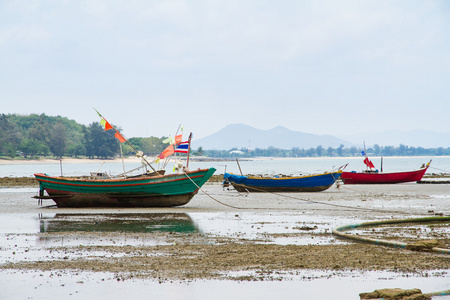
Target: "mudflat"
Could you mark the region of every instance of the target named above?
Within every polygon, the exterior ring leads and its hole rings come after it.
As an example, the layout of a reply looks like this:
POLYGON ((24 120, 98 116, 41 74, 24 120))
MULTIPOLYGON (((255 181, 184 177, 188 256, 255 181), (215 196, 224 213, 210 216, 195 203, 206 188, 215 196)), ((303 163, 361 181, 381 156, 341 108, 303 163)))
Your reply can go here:
MULTIPOLYGON (((275 274, 297 274, 303 270, 325 270, 331 273, 341 270, 383 270, 401 273, 415 273, 419 275, 429 270, 441 270, 445 277, 450 268, 450 255, 424 251, 414 251, 343 240, 331 234, 331 229, 341 225, 368 221, 450 215, 450 186, 442 184, 436 185, 423 185, 414 183, 391 185, 334 186, 328 191, 317 193, 294 193, 282 194, 264 193, 244 194, 222 188, 219 183, 209 183, 185 206, 173 208, 119 209, 102 208, 62 209, 52 206, 52 200, 39 207, 32 197, 35 184, 34 179, 14 178, 15 183, 22 182, 21 187, 31 187, 31 191, 26 192, 9 187, 5 193, 0 193, 1 214, 13 220, 16 215, 26 216, 51 215, 46 220, 40 219, 40 230, 36 232, 11 232, 7 234, 8 240, 21 239, 30 241, 18 246, 13 241, 1 247, 0 252, 3 258, 0 268, 15 270, 72 270, 96 272, 113 272, 119 278, 150 278, 162 281, 202 279, 272 280, 275 274), (165 219, 174 214, 182 214, 192 219, 192 230, 185 232, 174 227, 169 230, 125 230, 127 216, 133 216, 134 228, 158 215, 165 219), (114 229, 109 221, 114 215, 114 229), (58 241, 50 246, 49 241, 58 241), (40 241, 38 248, 34 241, 40 241)), ((410 242, 435 239, 445 248, 450 248, 449 221, 429 224, 414 224, 369 228, 354 233, 374 238, 410 242)), ((0 186, 8 186, 8 180, 2 179, 0 186)), ((158 227, 153 223, 145 223, 143 227, 158 227)))

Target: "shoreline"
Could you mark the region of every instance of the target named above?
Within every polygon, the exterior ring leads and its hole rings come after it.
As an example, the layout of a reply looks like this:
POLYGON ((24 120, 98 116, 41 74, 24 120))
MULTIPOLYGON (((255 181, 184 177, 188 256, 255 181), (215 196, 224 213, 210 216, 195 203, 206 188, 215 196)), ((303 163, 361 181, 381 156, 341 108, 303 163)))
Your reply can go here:
MULTIPOLYGON (((52 164, 67 163, 71 164, 78 163, 82 164, 97 163, 107 162, 120 163, 123 161, 126 163, 135 162, 140 162, 140 159, 136 157, 127 157, 125 158, 103 159, 93 158, 95 159, 83 158, 73 158, 53 159, 49 158, 41 159, 10 159, 0 158, 0 165, 34 164, 52 164)), ((272 160, 288 160, 321 159, 346 159, 350 160, 361 159, 361 156, 349 157, 253 157, 231 158, 213 158, 201 156, 190 157, 190 161, 201 162, 233 161, 237 159, 241 161, 249 161, 272 160)), ((386 156, 382 158, 392 158, 396 159, 403 158, 422 158, 429 159, 432 157, 441 157, 446 158, 450 156, 386 156)), ((186 160, 186 157, 179 157, 176 159, 186 160)), ((379 156, 373 156, 372 159, 381 157, 379 156)))

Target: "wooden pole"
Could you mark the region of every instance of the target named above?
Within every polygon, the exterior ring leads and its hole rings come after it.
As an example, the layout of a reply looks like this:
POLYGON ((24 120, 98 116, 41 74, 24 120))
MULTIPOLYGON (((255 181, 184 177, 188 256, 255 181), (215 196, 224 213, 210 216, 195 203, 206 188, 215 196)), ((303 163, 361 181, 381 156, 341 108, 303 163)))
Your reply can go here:
POLYGON ((121 154, 120 152, 122 161, 123 168, 124 174, 126 172, 125 169, 124 160, 123 156, 122 147, 120 143, 120 150, 121 154))
POLYGON ((192 131, 189 136, 188 142, 188 146, 187 161, 186 168, 188 168, 189 163, 190 151, 191 143, 192 135, 192 131))
MULTIPOLYGON (((136 153, 136 154, 140 153, 129 143, 129 141, 122 136, 122 137, 127 143, 136 153)), ((156 172, 156 171, 147 160, 143 155, 142 158, 153 171, 156 172)), ((106 121, 106 120, 94 107, 94 109, 98 114, 98 115, 106 121)), ((108 122, 112 129, 113 129, 118 133, 120 134, 120 132, 116 129, 108 122)))
POLYGON ((238 165, 241 175, 242 177, 243 175, 239 162, 237 157, 236 160, 236 161, 238 165))

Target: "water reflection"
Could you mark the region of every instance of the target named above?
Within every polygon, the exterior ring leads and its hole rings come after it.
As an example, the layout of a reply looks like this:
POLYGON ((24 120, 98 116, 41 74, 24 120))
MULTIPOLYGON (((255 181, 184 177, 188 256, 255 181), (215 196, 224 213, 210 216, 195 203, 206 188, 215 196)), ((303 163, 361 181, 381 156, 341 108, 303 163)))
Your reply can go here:
POLYGON ((190 233, 199 232, 198 228, 189 215, 184 213, 146 213, 124 214, 103 214, 57 214, 52 217, 44 216, 40 216, 40 233, 68 232, 104 232, 127 233, 173 232, 174 233, 190 233))

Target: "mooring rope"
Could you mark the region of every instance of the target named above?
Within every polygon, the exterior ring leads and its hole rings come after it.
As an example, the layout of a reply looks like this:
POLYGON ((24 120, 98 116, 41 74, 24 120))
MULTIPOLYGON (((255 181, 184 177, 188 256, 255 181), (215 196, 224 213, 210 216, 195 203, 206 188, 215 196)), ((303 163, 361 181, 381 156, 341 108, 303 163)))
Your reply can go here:
MULTIPOLYGON (((351 209, 369 211, 381 212, 386 213, 390 213, 407 214, 411 215, 411 213, 409 213, 401 211, 394 211, 377 209, 367 208, 358 207, 329 203, 307 199, 303 199, 298 197, 282 194, 274 192, 266 192, 265 190, 252 187, 251 189, 257 190, 263 192, 269 193, 275 195, 288 198, 305 202, 308 202, 318 204, 326 205, 336 207, 351 209)), ((242 186, 246 186, 244 185, 234 183, 235 185, 242 186)))
MULTIPOLYGON (((330 206, 341 208, 352 209, 357 210, 377 212, 386 213, 394 213, 408 215, 412 215, 411 213, 400 211, 393 211, 380 209, 366 208, 350 206, 323 202, 319 201, 315 201, 308 199, 304 199, 297 197, 292 196, 273 192, 266 192, 268 193, 279 196, 301 201, 330 206)), ((209 194, 205 191, 192 180, 186 172, 184 172, 185 176, 190 179, 193 184, 201 191, 210 198, 215 201, 223 205, 231 208, 240 209, 266 209, 259 207, 239 207, 227 204, 220 201, 209 194)), ((253 187, 251 188, 257 190, 264 192, 267 191, 253 187)), ((238 185, 243 186, 245 185, 235 184, 238 185)), ((269 208, 272 209, 274 208, 269 208)))
POLYGON ((438 170, 446 173, 450 173, 450 171, 441 169, 435 167, 431 167, 431 165, 429 168, 438 170))
POLYGON ((215 201, 223 205, 231 208, 240 209, 245 209, 247 208, 243 208, 230 205, 222 202, 216 199, 206 192, 194 181, 192 179, 187 173, 183 171, 183 172, 188 179, 201 191, 206 195, 215 201))
MULTIPOLYGON (((450 217, 424 217, 426 218, 404 219, 399 219, 389 220, 370 222, 366 222, 358 224, 340 226, 332 230, 332 234, 345 238, 377 245, 382 245, 392 247, 403 248, 407 248, 408 244, 406 243, 387 240, 362 237, 361 235, 353 235, 342 232, 342 231, 356 229, 356 228, 376 226, 388 224, 416 223, 427 222, 433 222, 437 221, 441 222, 446 221, 450 221, 450 217)), ((450 249, 446 249, 437 247, 434 247, 429 249, 431 251, 444 254, 450 254, 450 249)))

